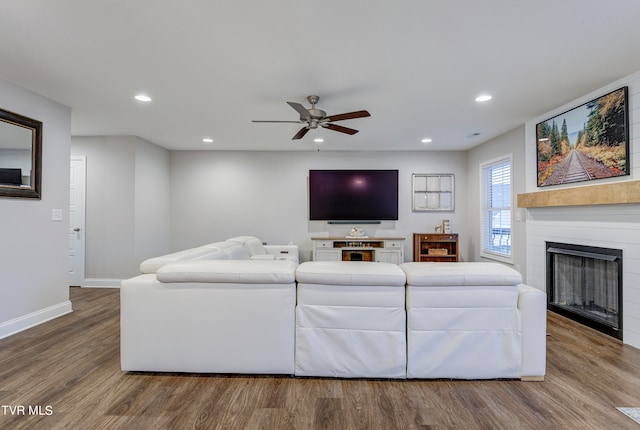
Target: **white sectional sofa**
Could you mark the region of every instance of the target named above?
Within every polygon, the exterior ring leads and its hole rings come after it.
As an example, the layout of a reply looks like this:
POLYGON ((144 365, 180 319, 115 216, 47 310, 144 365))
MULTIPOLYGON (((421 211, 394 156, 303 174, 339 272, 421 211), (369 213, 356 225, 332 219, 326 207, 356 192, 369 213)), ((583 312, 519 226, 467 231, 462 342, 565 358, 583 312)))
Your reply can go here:
POLYGON ((542 379, 545 373, 546 353, 546 294, 534 288, 522 284, 520 273, 506 266, 495 263, 405 263, 400 266, 407 275, 406 299, 407 319, 407 378, 420 378, 490 379, 497 378, 517 378, 532 380, 542 379))
POLYGON ((155 273, 161 267, 170 263, 198 260, 288 260, 298 263, 299 259, 299 251, 297 245, 265 245, 257 238, 253 236, 238 236, 226 240, 205 245, 145 260, 140 265, 140 272, 144 274, 155 273))
POLYGON ((294 374, 295 298, 296 290, 295 275, 296 263, 286 260, 195 260, 164 265, 154 274, 145 274, 123 281, 121 287, 121 366, 124 371, 139 371, 218 373, 294 374))
POLYGON ((405 274, 396 264, 375 262, 306 262, 300 265, 296 271, 297 285, 295 374, 302 376, 402 378, 406 377, 406 323, 405 300, 405 274))
POLYGON ((522 284, 519 272, 497 263, 405 263, 399 266, 388 263, 362 262, 297 262, 297 249, 284 248, 284 256, 278 251, 272 258, 258 250, 252 260, 249 246, 261 243, 254 238, 234 238, 210 252, 201 249, 146 261, 144 268, 156 271, 123 281, 121 291, 121 362, 123 370, 142 371, 291 374, 299 376, 480 379, 517 378, 524 380, 543 380, 546 366, 546 293, 522 284))

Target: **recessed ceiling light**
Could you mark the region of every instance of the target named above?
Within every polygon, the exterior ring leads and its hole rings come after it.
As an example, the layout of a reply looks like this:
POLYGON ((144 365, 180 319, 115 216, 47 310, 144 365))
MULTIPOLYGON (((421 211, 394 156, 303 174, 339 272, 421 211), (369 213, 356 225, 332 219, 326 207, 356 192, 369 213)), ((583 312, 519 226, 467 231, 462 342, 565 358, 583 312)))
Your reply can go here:
POLYGON ((201 140, 205 143, 213 143, 214 140, 211 138, 204 138, 201 140))
POLYGON ((475 101, 480 102, 484 102, 488 101, 492 99, 492 96, 488 95, 484 94, 486 95, 481 95, 475 98, 475 101))
POLYGON ((135 99, 139 101, 146 102, 150 102, 152 99, 148 96, 144 94, 139 94, 135 96, 135 99))
POLYGON ((323 143, 324 141, 324 139, 320 137, 316 137, 318 138, 314 138, 314 142, 317 143, 323 143))
POLYGON ((428 143, 432 142, 432 139, 430 138, 424 138, 420 141, 423 143, 428 143))

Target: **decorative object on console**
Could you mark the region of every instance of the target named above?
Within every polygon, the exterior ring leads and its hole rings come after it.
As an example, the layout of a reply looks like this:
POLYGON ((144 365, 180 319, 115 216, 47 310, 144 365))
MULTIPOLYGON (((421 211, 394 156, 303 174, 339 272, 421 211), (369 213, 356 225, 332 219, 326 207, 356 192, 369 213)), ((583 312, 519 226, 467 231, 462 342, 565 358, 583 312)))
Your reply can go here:
POLYGON ((537 181, 538 187, 593 180, 619 176, 629 175, 629 150, 628 87, 623 87, 540 123, 536 124, 537 181))
POLYGON ((454 192, 454 184, 455 182, 453 174, 412 174, 412 208, 414 212, 427 211, 453 211, 455 199, 454 192))
POLYGON ((445 234, 421 233, 414 233, 413 237, 414 245, 414 253, 413 262, 459 262, 458 239, 458 234, 454 233, 445 234))
POLYGON ((359 227, 354 227, 346 237, 347 238, 368 238, 368 237, 363 230, 359 227))

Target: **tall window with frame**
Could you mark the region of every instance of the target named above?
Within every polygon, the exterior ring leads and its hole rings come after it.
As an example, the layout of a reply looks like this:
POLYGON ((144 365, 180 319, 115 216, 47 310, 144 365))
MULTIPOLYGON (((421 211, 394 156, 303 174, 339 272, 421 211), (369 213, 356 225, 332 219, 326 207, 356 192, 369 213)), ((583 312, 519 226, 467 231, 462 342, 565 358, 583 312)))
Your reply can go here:
POLYGON ((508 262, 512 261, 511 227, 512 223, 512 210, 511 206, 512 198, 512 156, 509 155, 492 160, 481 165, 482 203, 481 218, 482 248, 480 253, 482 257, 508 262))

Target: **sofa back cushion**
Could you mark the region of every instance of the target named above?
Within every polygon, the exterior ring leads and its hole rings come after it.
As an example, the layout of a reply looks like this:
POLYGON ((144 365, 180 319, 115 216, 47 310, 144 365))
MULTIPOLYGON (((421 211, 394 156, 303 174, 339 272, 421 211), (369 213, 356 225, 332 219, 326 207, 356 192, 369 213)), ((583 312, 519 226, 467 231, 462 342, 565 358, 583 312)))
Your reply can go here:
POLYGON ((248 250, 240 245, 236 244, 226 248, 221 251, 226 255, 228 260, 247 260, 250 258, 250 254, 248 250))
POLYGON ((258 238, 251 236, 236 236, 238 237, 231 238, 226 241, 230 242, 234 242, 239 244, 245 248, 249 253, 250 256, 259 255, 263 255, 267 254, 262 243, 258 238))
POLYGON ((204 261, 199 261, 188 261, 169 264, 160 268, 156 274, 157 280, 164 283, 205 283, 270 284, 295 284, 295 270, 297 266, 294 262, 283 260, 259 261, 204 261))
POLYGON ((500 263, 486 262, 460 262, 456 263, 440 262, 408 262, 398 266, 406 273, 407 285, 421 287, 446 286, 474 286, 478 287, 489 286, 512 286, 515 290, 522 281, 521 274, 515 270, 500 263))

